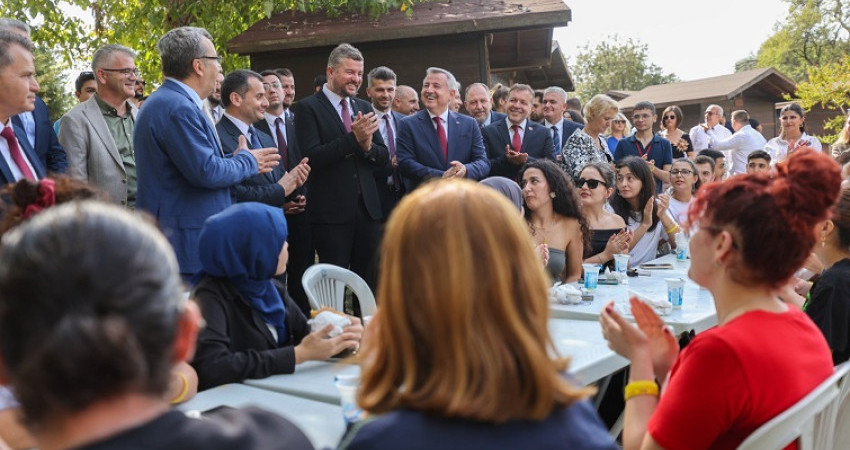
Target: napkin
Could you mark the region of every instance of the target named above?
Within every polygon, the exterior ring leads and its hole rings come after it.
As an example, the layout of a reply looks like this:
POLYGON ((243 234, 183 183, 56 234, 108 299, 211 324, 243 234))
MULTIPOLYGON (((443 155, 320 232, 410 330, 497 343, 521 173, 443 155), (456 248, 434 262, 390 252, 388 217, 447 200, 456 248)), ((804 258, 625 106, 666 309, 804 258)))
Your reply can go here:
POLYGON ((549 289, 549 296, 550 302, 565 305, 580 304, 582 292, 576 287, 570 284, 558 283, 549 289))
POLYGON ((653 298, 639 293, 633 290, 629 290, 629 297, 636 297, 640 300, 650 305, 655 311, 657 313, 662 316, 669 315, 672 311, 673 308, 672 305, 666 298, 662 299, 653 298))
POLYGON ((328 336, 332 338, 341 334, 344 328, 351 325, 350 319, 346 316, 330 311, 322 311, 307 323, 310 324, 312 333, 313 332, 320 330, 329 324, 333 324, 334 326, 328 336))

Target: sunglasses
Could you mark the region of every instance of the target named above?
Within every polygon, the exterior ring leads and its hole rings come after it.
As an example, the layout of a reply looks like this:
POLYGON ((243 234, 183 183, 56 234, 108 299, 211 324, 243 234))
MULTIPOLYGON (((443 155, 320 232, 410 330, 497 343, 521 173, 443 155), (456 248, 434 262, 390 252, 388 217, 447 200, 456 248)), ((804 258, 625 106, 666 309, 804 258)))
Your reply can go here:
POLYGON ((613 123, 620 124, 625 124, 626 121, 625 120, 621 120, 617 119, 618 120, 613 120, 613 123))
POLYGON ((663 120, 675 120, 676 118, 676 116, 674 115, 668 115, 670 116, 665 116, 664 115, 663 120))
POLYGON ((607 187, 607 183, 599 180, 593 179, 589 179, 579 178, 577 181, 577 186, 580 188, 586 184, 589 189, 595 189, 601 184, 607 187))

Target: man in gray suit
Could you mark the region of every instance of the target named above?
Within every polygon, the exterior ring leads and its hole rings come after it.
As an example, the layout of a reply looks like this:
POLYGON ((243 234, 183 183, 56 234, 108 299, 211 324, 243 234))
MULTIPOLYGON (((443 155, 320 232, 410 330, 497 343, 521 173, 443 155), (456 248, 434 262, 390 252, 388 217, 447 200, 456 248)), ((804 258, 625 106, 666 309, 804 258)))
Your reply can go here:
POLYGON ((86 181, 107 193, 113 202, 134 209, 136 194, 136 166, 133 145, 133 133, 137 108, 129 101, 134 95, 134 85, 139 73, 135 65, 135 51, 121 45, 111 44, 98 49, 93 56, 92 65, 97 83, 97 92, 88 100, 76 106, 63 117, 60 130, 60 142, 67 153, 70 175, 86 181))

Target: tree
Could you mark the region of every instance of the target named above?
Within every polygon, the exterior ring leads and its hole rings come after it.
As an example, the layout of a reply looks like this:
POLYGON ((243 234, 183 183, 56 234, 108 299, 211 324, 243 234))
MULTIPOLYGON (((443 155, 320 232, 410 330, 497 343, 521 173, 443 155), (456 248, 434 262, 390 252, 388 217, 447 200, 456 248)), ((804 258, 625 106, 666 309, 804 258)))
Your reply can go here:
POLYGON ((808 78, 808 68, 841 61, 842 56, 850 52, 850 0, 785 0, 788 5, 788 14, 783 21, 776 25, 774 34, 761 45, 757 55, 757 67, 773 67, 798 81, 803 81, 808 78))
POLYGON ((735 62, 735 72, 740 72, 757 68, 757 57, 755 54, 751 54, 735 62))
POLYGON ((589 44, 585 45, 577 56, 573 71, 576 84, 576 94, 585 102, 594 95, 611 90, 638 90, 650 85, 661 84, 678 81, 678 77, 673 74, 664 74, 660 67, 647 61, 647 45, 632 39, 622 42, 616 35, 592 48, 589 44))
POLYGON ((850 56, 845 55, 840 61, 809 68, 808 73, 808 80, 798 84, 795 96, 800 100, 801 106, 807 110, 817 105, 830 110, 840 110, 841 114, 825 122, 824 128, 833 130, 836 134, 823 136, 822 140, 826 143, 834 142, 838 133, 842 128, 850 107, 850 56))

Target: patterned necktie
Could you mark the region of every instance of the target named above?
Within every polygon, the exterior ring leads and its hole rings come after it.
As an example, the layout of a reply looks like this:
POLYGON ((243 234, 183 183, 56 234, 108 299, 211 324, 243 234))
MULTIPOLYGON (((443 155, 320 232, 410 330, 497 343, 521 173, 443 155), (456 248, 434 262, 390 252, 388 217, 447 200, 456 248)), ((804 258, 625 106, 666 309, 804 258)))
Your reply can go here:
POLYGON ((553 141, 555 148, 560 151, 557 153, 560 153, 561 141, 557 126, 552 125, 551 129, 553 130, 553 141))
POLYGON ((520 129, 519 125, 512 125, 512 130, 513 128, 514 133, 512 141, 512 146, 514 151, 520 152, 522 145, 520 133, 519 131, 520 129))
POLYGON ((435 116, 433 119, 436 124, 436 131, 439 143, 441 147, 443 155, 446 161, 448 161, 447 150, 447 146, 448 148, 446 133, 444 128, 442 125, 442 120, 439 116, 435 116))
POLYGON ((348 102, 346 98, 343 98, 340 103, 342 108, 342 120, 345 128, 347 132, 351 132, 351 115, 349 111, 348 102))
POLYGON ((284 167, 287 172, 289 171, 288 156, 288 148, 286 140, 283 135, 282 131, 283 124, 283 120, 279 117, 275 119, 275 128, 276 134, 279 153, 281 157, 281 163, 284 167))
POLYGON ((22 154, 13 130, 11 126, 11 120, 8 127, 7 125, 0 134, 0 137, 6 138, 11 158, 17 166, 24 177, 35 182, 36 178, 32 171, 31 171, 22 154))
POLYGON ((256 131, 254 127, 253 126, 249 126, 248 133, 249 131, 250 145, 251 149, 258 149, 262 148, 256 131))

